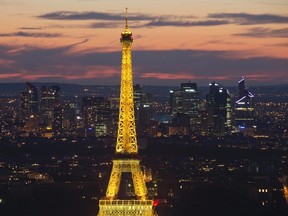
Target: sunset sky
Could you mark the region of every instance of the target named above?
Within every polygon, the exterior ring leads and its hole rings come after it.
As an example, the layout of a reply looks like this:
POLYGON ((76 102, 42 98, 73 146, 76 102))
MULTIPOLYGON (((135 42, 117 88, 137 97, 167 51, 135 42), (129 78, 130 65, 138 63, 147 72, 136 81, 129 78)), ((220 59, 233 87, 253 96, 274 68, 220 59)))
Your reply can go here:
POLYGON ((288 0, 147 0, 143 1, 135 0, 6 0, 0 0, 0 82, 53 82, 100 85, 120 85, 121 57, 121 45, 119 39, 125 24, 125 8, 128 7, 129 28, 133 32, 134 42, 132 47, 134 82, 143 85, 178 85, 182 82, 195 82, 202 86, 206 86, 211 82, 215 81, 227 86, 235 85, 243 75, 249 85, 288 84, 288 0))

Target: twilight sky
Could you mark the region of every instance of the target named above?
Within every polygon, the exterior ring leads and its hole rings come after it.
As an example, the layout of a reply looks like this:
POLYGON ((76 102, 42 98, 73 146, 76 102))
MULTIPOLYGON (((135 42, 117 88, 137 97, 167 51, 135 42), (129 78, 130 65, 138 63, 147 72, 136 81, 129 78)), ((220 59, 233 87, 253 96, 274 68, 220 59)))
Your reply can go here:
POLYGON ((147 0, 143 1, 137 0, 0 0, 0 82, 23 82, 28 81, 73 83, 103 85, 120 84, 121 54, 120 34, 124 27, 125 8, 128 7, 129 26, 134 35, 134 42, 132 47, 134 82, 143 85, 174 85, 179 86, 181 82, 195 82, 202 86, 206 86, 211 82, 215 81, 226 86, 236 85, 241 76, 245 77, 248 85, 278 84, 288 84, 288 0, 147 0))

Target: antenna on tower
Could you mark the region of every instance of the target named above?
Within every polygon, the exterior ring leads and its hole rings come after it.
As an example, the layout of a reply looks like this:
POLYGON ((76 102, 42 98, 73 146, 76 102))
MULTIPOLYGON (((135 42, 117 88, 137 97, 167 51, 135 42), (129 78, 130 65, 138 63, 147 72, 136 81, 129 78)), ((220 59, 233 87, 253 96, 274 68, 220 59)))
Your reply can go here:
POLYGON ((126 25, 125 26, 127 30, 128 28, 128 8, 126 8, 126 13, 125 17, 126 25))

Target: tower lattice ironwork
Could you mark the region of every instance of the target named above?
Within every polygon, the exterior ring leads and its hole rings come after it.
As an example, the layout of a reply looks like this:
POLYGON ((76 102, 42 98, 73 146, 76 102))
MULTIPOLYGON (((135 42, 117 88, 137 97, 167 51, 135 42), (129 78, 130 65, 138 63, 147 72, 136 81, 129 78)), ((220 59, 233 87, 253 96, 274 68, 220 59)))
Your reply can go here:
POLYGON ((125 28, 121 35, 120 41, 122 46, 122 57, 121 82, 119 116, 117 140, 115 153, 117 154, 113 161, 113 165, 106 193, 106 197, 100 200, 99 201, 99 212, 98 216, 111 216, 115 215, 120 216, 154 216, 153 207, 153 201, 147 197, 147 190, 140 165, 140 161, 137 157, 138 153, 138 148, 136 134, 133 91, 132 59, 131 52, 131 47, 133 42, 132 33, 128 28, 127 9, 126 10, 126 23, 125 28), (119 199, 118 196, 122 173, 131 173, 134 187, 135 197, 134 199, 119 199))

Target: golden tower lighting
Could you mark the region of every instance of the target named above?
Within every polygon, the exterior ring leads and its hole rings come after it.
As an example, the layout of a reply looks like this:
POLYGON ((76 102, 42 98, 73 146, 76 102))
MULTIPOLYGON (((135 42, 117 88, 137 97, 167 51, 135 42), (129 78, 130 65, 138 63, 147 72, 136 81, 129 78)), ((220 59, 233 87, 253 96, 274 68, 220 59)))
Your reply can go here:
POLYGON ((132 33, 128 28, 127 9, 126 10, 126 23, 125 28, 121 35, 120 41, 122 46, 122 58, 121 81, 120 98, 119 117, 117 138, 115 154, 116 156, 114 160, 111 174, 106 193, 106 197, 100 200, 99 201, 99 212, 98 216, 151 216, 156 215, 153 210, 153 200, 147 198, 147 189, 145 183, 143 174, 140 167, 140 161, 138 158, 138 148, 136 134, 134 108, 133 87, 132 64, 131 47, 133 42, 132 33), (136 198, 132 199, 119 199, 118 195, 122 173, 131 173, 136 198))

